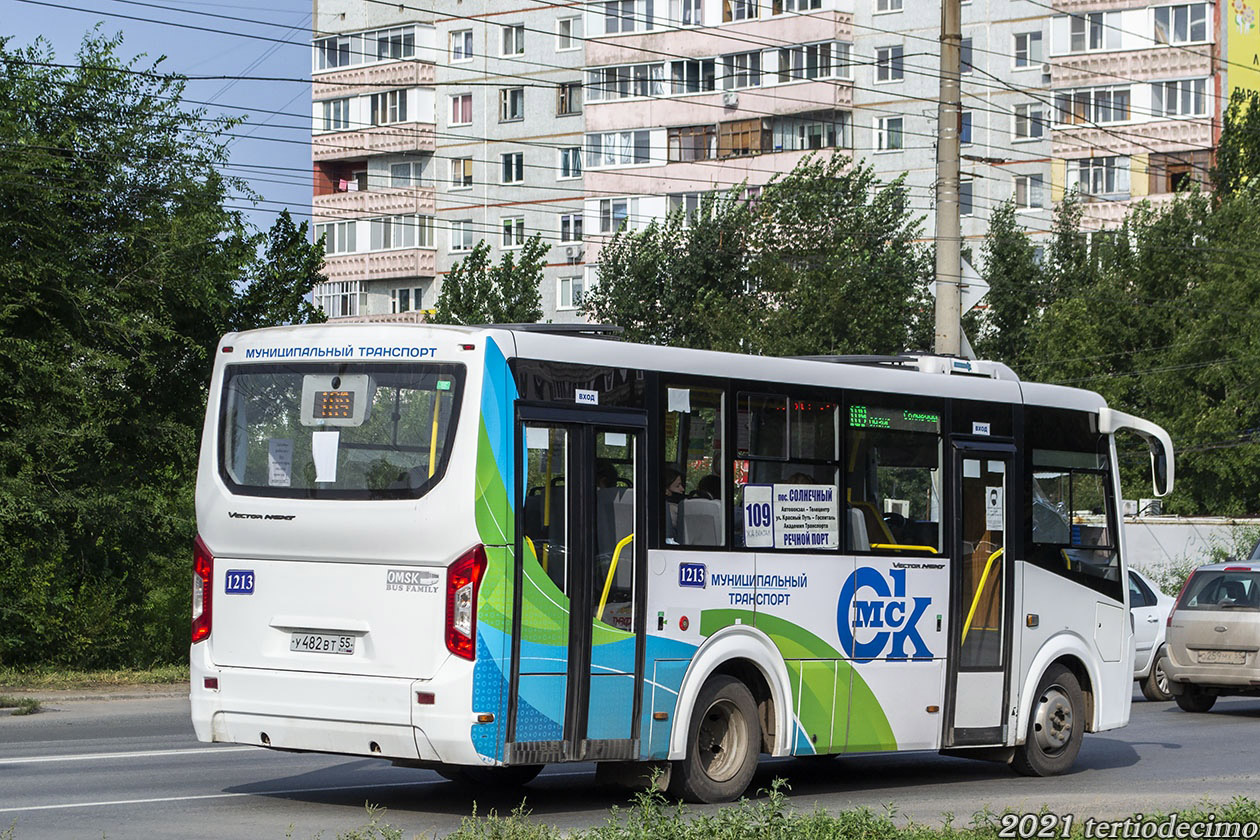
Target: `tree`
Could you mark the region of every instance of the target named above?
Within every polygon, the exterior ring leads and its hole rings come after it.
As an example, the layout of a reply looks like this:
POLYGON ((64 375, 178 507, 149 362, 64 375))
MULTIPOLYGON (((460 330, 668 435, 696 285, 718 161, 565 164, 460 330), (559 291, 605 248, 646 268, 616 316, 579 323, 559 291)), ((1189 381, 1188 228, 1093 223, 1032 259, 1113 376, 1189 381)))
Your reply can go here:
POLYGON ((1215 153, 1215 166, 1211 174, 1216 196, 1222 200, 1232 197, 1247 186, 1256 184, 1260 169, 1260 144, 1256 143, 1260 135, 1260 93, 1238 89, 1233 92, 1225 115, 1222 133, 1215 153))
POLYGON ((871 169, 837 155, 827 158, 805 157, 791 173, 773 179, 754 202, 742 187, 705 199, 691 218, 678 211, 638 232, 620 231, 599 253, 599 285, 588 293, 585 310, 594 317, 626 327, 626 338, 653 343, 769 354, 895 353, 922 339, 926 299, 927 251, 917 243, 920 222, 911 215, 903 183, 877 185, 871 169))
MULTIPOLYGON (((272 250, 275 274, 256 263, 256 237, 225 204, 229 191, 245 188, 217 173, 227 158, 224 131, 233 124, 184 107, 182 81, 118 56, 119 40, 88 34, 72 66, 59 66, 45 44, 15 50, 0 41, 0 227, 6 251, 0 270, 6 300, 0 305, 0 664, 141 665, 183 658, 187 643, 188 556, 194 533, 192 490, 209 376, 218 337, 233 324, 258 324, 278 313, 294 311, 293 296, 279 288, 293 234, 279 225, 272 250), (252 264, 260 289, 236 291, 252 264)), ((309 269, 309 252, 294 263, 309 269)))
POLYGON ((311 243, 307 221, 295 226, 286 208, 263 239, 264 253, 249 267, 247 284, 238 293, 232 307, 231 330, 244 330, 280 324, 319 323, 327 320, 326 314, 312 304, 309 298, 314 286, 326 280, 321 272, 325 246, 323 240, 311 243))
POLYGON ((438 324, 534 323, 541 318, 540 291, 545 256, 550 247, 536 234, 525 242, 519 252, 505 251, 498 265, 491 265, 489 244, 482 239, 465 259, 453 265, 444 279, 432 320, 438 324))
POLYGON ((1038 305, 1043 283, 1041 266, 1036 258, 1034 246, 1026 233, 1018 224, 1014 202, 1009 199, 993 209, 982 248, 983 275, 990 288, 984 299, 986 311, 975 345, 979 357, 998 360, 1018 368, 1028 352, 1028 332, 1038 313, 1038 305))

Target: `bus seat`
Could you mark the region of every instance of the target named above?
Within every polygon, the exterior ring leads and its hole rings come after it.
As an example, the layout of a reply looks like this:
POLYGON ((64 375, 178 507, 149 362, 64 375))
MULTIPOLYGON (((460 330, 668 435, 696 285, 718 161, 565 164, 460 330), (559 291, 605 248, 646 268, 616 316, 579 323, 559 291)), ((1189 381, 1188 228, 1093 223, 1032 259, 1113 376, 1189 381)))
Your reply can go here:
POLYGON ((866 520, 862 510, 850 506, 846 511, 848 523, 848 546, 850 551, 869 552, 871 548, 866 525, 866 520))
POLYGON ((690 498, 679 502, 679 519, 680 525, 678 539, 679 544, 710 546, 721 545, 722 525, 722 501, 715 499, 690 498))

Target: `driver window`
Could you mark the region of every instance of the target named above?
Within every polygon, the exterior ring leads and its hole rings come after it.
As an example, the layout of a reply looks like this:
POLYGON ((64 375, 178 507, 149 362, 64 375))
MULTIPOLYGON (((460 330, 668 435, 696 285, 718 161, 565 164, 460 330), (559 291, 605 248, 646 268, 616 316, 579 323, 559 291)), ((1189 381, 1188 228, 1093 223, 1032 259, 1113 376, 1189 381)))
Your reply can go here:
POLYGON ((725 544, 725 515, 726 481, 724 476, 723 433, 725 393, 723 389, 698 387, 680 384, 670 384, 665 387, 663 497, 665 545, 720 546, 725 544))

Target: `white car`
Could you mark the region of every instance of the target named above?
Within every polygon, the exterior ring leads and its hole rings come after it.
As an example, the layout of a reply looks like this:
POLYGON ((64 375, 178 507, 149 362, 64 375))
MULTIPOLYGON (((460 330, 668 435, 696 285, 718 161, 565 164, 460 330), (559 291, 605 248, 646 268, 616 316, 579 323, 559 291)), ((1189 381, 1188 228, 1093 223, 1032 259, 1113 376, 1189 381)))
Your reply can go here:
POLYGON ((1134 669, 1134 680, 1140 682, 1144 697, 1152 701, 1166 701, 1173 698, 1161 663, 1168 618, 1176 599, 1164 593, 1151 581, 1140 573, 1129 569, 1129 581, 1130 607, 1133 619, 1135 648, 1134 669))

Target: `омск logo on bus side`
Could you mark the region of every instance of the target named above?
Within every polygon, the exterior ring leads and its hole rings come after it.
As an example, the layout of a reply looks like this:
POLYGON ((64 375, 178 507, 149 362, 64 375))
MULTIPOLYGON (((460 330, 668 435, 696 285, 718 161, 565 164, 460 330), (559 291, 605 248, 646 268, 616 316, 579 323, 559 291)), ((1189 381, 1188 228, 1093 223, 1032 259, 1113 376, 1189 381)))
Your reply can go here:
POLYGON ((879 570, 860 566, 847 580, 841 590, 837 610, 837 630, 844 652, 854 661, 868 661, 879 658, 890 645, 888 660, 931 659, 932 655, 919 632, 917 624, 931 602, 931 597, 907 597, 907 569, 892 569, 886 578, 879 570), (907 655, 907 645, 913 649, 907 655))

